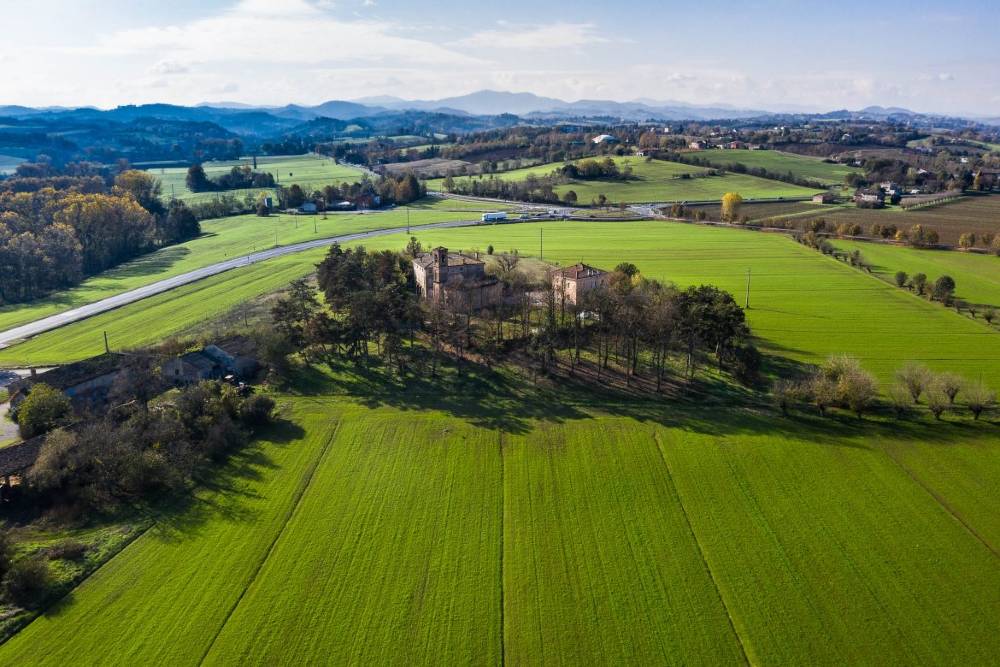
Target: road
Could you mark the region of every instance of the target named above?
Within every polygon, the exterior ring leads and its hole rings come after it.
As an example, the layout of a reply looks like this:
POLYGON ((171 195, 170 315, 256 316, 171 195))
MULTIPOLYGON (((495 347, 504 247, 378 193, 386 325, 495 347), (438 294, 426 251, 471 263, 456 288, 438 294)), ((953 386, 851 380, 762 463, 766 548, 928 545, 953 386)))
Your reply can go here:
MULTIPOLYGON (((6 347, 16 342, 42 333, 176 288, 226 271, 282 256, 330 245, 336 242, 342 243, 407 231, 405 227, 392 228, 323 238, 269 249, 214 264, 143 286, 111 297, 40 319, 24 325, 0 332, 0 347, 6 347)), ((470 226, 482 223, 478 220, 441 222, 409 227, 413 231, 440 228, 470 226)))

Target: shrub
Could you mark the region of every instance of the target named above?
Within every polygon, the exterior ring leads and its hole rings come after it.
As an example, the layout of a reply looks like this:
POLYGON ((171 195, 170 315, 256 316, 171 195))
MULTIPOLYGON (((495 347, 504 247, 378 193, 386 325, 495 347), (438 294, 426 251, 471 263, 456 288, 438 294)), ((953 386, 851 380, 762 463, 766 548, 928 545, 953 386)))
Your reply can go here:
POLYGON ((813 378, 809 385, 809 394, 811 402, 816 406, 821 415, 825 415, 827 408, 836 403, 837 393, 837 388, 835 383, 830 381, 820 373, 813 378))
POLYGON ((947 275, 941 275, 935 282, 933 288, 933 297, 945 303, 950 303, 952 297, 955 291, 956 287, 954 279, 947 275))
POLYGON ((247 425, 253 427, 258 427, 266 425, 272 421, 275 403, 270 397, 260 394, 251 396, 244 400, 240 408, 240 419, 247 425))
POLYGON ((996 317, 996 311, 993 307, 989 307, 984 310, 983 314, 983 318, 988 324, 992 324, 993 321, 996 317))
POLYGON ((983 411, 993 406, 996 401, 996 394, 981 381, 975 381, 966 385, 963 390, 963 397, 966 405, 973 414, 974 419, 978 420, 983 411))
POLYGON ((914 403, 918 402, 922 393, 926 390, 932 376, 930 371, 923 365, 912 362, 909 362, 896 372, 896 378, 899 383, 907 388, 910 393, 914 403))
POLYGON ((914 292, 921 296, 925 294, 927 286, 927 276, 922 273, 916 273, 910 280, 910 286, 914 292))
POLYGON ((899 271, 894 275, 896 287, 902 288, 906 286, 908 278, 908 274, 903 271, 899 271))
POLYGON ((52 584, 52 575, 47 561, 42 558, 23 558, 12 565, 4 579, 4 584, 7 594, 12 601, 21 607, 30 608, 41 605, 49 594, 52 584))
POLYGON ((70 413, 71 407, 69 400, 62 392, 42 383, 33 386, 29 394, 18 407, 17 414, 17 421, 22 437, 29 438, 48 432, 54 428, 70 413))
POLYGON ((11 557, 13 549, 13 545, 7 532, 3 530, 0 530, 0 580, 5 575, 9 568, 11 563, 11 557))
POLYGON ((66 539, 48 548, 46 552, 49 558, 55 560, 60 560, 79 561, 84 557, 89 549, 87 545, 79 541, 71 539, 66 539))

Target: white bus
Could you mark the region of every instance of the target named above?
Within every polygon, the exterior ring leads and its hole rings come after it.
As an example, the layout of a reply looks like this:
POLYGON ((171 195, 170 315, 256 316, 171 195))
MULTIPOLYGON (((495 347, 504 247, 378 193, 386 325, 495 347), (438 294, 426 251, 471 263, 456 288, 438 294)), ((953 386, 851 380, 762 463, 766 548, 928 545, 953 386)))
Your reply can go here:
POLYGON ((501 221, 506 220, 508 216, 506 212, 489 212, 487 213, 483 213, 481 218, 482 222, 490 222, 501 221))

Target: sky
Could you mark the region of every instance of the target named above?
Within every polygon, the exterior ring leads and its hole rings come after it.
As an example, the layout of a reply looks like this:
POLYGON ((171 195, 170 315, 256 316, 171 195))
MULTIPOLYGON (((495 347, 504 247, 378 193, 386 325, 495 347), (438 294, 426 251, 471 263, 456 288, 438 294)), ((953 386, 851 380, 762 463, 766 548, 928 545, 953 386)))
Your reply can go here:
POLYGON ((0 47, 0 104, 114 107, 121 104, 230 102, 275 105, 390 95, 411 99, 437 99, 487 89, 527 92, 564 99, 661 100, 757 109, 824 111, 873 105, 906 107, 921 112, 1000 116, 1000 52, 995 45, 1000 9, 999 2, 855 1, 672 1, 636 0, 629 2, 506 0, 502 2, 361 0, 31 0, 4 3, 0 47))

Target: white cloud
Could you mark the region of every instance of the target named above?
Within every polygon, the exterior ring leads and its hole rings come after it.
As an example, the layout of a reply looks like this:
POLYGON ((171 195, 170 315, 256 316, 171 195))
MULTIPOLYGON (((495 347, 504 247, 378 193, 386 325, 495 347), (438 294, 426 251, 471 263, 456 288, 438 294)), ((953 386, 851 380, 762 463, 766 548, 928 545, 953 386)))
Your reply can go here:
POLYGON ((150 67, 147 72, 152 75, 172 75, 189 73, 190 69, 188 65, 172 60, 160 60, 150 67))
POLYGON ((473 48, 533 51, 581 47, 590 44, 607 42, 608 40, 595 33, 595 25, 587 23, 556 23, 549 25, 526 27, 500 22, 497 29, 479 31, 454 43, 460 46, 473 48))
POLYGON ((136 56, 169 54, 173 63, 252 63, 263 66, 276 64, 305 66, 336 63, 389 62, 400 59, 423 65, 476 64, 475 59, 430 42, 396 35, 391 24, 373 21, 339 19, 322 10, 320 5, 302 0, 244 0, 218 15, 195 20, 185 24, 129 29, 101 36, 96 45, 72 50, 79 54, 119 56, 136 56))

